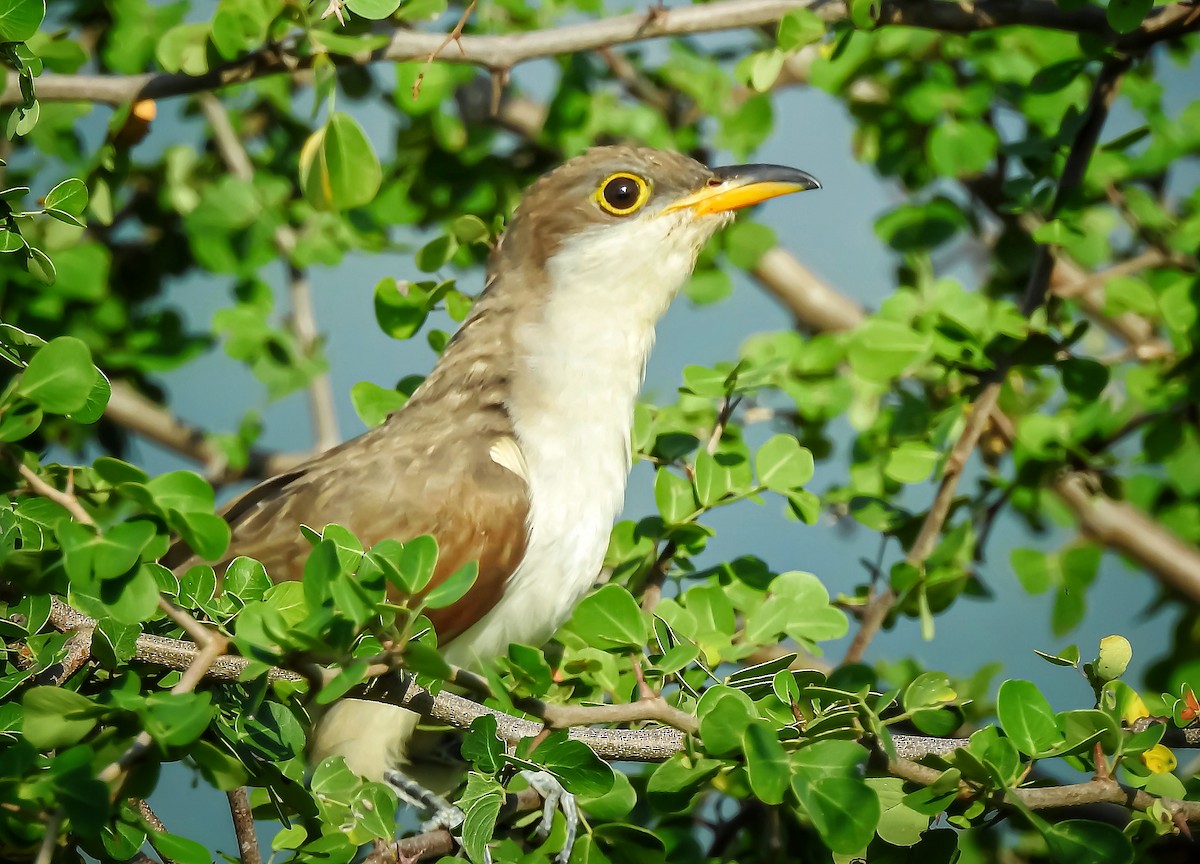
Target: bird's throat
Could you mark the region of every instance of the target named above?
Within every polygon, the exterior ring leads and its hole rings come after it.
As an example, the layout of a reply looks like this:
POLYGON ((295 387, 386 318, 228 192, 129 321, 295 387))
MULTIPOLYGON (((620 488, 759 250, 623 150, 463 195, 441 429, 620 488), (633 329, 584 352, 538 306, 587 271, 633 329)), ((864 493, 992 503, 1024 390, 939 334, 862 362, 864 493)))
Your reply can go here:
MULTIPOLYGON (((563 249, 543 272, 543 293, 512 311, 512 356, 506 404, 527 470, 530 490, 529 539, 526 556, 497 607, 447 648, 447 660, 463 665, 505 652, 510 642, 540 645, 568 618, 574 606, 599 576, 611 528, 623 504, 630 462, 630 435, 633 413, 657 323, 694 264, 694 249, 669 250, 651 261, 624 261, 592 243, 563 249)), ((510 287, 498 282, 496 293, 510 287)))

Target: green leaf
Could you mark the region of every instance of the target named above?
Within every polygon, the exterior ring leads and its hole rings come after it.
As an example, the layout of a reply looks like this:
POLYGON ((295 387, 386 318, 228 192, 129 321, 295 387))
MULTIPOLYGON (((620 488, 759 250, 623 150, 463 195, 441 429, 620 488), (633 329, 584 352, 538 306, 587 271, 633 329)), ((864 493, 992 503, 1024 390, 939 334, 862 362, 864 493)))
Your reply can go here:
POLYGON ((19 43, 28 41, 36 34, 45 16, 46 8, 44 0, 0 0, 0 42, 14 42, 19 43))
POLYGON ((728 374, 702 366, 694 365, 684 367, 683 374, 684 385, 681 391, 709 398, 720 398, 726 395, 729 389, 728 382, 728 374))
MULTIPOLYGON (((668 812, 679 812, 685 810, 702 787, 722 769, 723 763, 718 760, 692 756, 682 753, 678 753, 656 767, 647 782, 646 791, 648 799, 654 808, 668 812)), ((735 739, 733 750, 739 744, 735 739)))
POLYGON ((733 291, 733 282, 729 275, 720 269, 697 269, 691 276, 684 286, 683 291, 690 300, 699 306, 715 303, 731 295, 733 291))
POLYGON ((931 131, 927 143, 927 149, 930 166, 941 175, 953 177, 964 177, 978 175, 990 164, 995 155, 999 142, 998 136, 992 128, 978 121, 949 120, 936 124, 931 131))
POLYGON ((488 243, 491 235, 487 225, 478 216, 470 215, 464 215, 455 219, 451 225, 450 232, 461 244, 482 243, 488 243))
POLYGON ((1104 822, 1078 819, 1053 823, 1043 823, 1038 826, 1044 836, 1053 860, 1067 864, 1127 864, 1133 860, 1133 850, 1128 839, 1118 827, 1104 822))
POLYGON ((474 584, 478 575, 478 562, 471 561, 431 589, 423 597, 423 605, 428 608, 435 609, 445 608, 452 605, 465 596, 474 584))
POLYGON ((77 423, 88 425, 96 422, 102 417, 111 397, 111 386, 106 376, 98 369, 94 369, 94 379, 84 407, 67 415, 72 420, 77 423))
POLYGON ((1010 555, 1010 563, 1013 569, 1025 590, 1030 594, 1041 594, 1049 588, 1052 580, 1050 567, 1048 563, 1049 556, 1039 550, 1027 549, 1014 549, 1010 555))
POLYGON ((1106 9, 1106 15, 1109 25, 1119 33, 1126 34, 1138 29, 1153 7, 1153 0, 1109 0, 1106 9))
POLYGON ((367 380, 353 384, 350 394, 354 409, 362 422, 369 428, 373 428, 383 423, 388 415, 402 407, 407 402, 407 396, 394 389, 382 387, 367 380))
POLYGON ((362 128, 352 116, 337 113, 332 115, 323 127, 312 134, 305 143, 300 153, 300 186, 305 197, 316 209, 341 211, 368 204, 374 199, 382 179, 380 163, 370 142, 362 128))
POLYGON ((404 592, 411 595, 420 594, 433 578, 438 558, 438 550, 436 541, 432 536, 422 535, 403 544, 398 563, 398 571, 399 581, 395 583, 404 592))
POLYGON ((172 693, 161 692, 149 694, 139 712, 143 722, 143 727, 161 746, 168 747, 187 745, 197 739, 216 715, 216 710, 210 693, 172 693))
POLYGON ((825 22, 814 11, 804 8, 790 10, 780 21, 777 30, 777 45, 780 50, 790 52, 820 40, 824 36, 826 28, 825 22))
POLYGON ((1086 402, 1091 402, 1098 398, 1107 386, 1110 378, 1110 371, 1108 366, 1092 359, 1071 357, 1061 363, 1059 367, 1064 387, 1069 394, 1086 402))
POLYGON ((722 756, 735 752, 741 747, 746 728, 756 715, 753 703, 745 693, 732 687, 717 685, 706 690, 697 707, 701 740, 709 753, 715 756, 722 756))
POLYGON ((908 368, 927 356, 932 348, 932 339, 928 333, 919 332, 907 325, 898 322, 879 319, 869 319, 852 334, 849 346, 848 355, 851 366, 856 373, 871 381, 888 382, 902 376, 908 368))
POLYGON ((697 510, 697 504, 691 483, 665 468, 661 468, 655 473, 654 494, 656 503, 663 518, 667 523, 676 524, 689 520, 697 510))
POLYGON ((40 686, 28 690, 22 699, 24 714, 22 722, 22 734, 33 746, 43 750, 63 748, 77 743, 95 726, 98 710, 91 700, 76 692, 53 686, 40 686))
POLYGON ((89 349, 81 340, 68 336, 60 336, 41 347, 28 363, 16 392, 36 403, 45 411, 58 414, 68 414, 84 409, 93 388, 96 372, 89 349))
POLYGON ((905 689, 902 702, 906 711, 910 712, 923 708, 933 708, 951 703, 958 698, 958 694, 951 684, 948 676, 945 672, 932 671, 923 673, 915 678, 905 689))
POLYGON ((393 338, 402 340, 411 338, 423 325, 430 311, 429 294, 420 287, 431 283, 418 283, 400 282, 388 276, 377 283, 374 293, 374 306, 376 319, 381 329, 393 338))
POLYGON ((88 199, 87 187, 82 180, 75 178, 67 178, 54 186, 44 199, 44 207, 48 209, 58 209, 74 216, 82 214, 87 205, 88 199))
POLYGON ((792 782, 792 790, 804 808, 824 842, 833 852, 843 855, 855 855, 862 852, 873 837, 881 817, 881 806, 876 792, 861 779, 838 776, 823 777, 812 782, 798 775, 792 782))
POLYGON ((618 771, 612 773, 613 779, 612 787, 600 796, 579 796, 579 806, 596 819, 618 820, 627 816, 637 804, 637 794, 625 773, 618 771))
POLYGON ((26 248, 27 244, 23 237, 16 231, 4 228, 0 230, 0 254, 16 252, 26 248))
POLYGON ((767 722, 755 720, 748 725, 743 734, 742 743, 751 788, 760 800, 768 804, 782 803, 791 775, 786 751, 780 743, 774 730, 767 722))
POLYGON ((571 628, 590 645, 603 649, 637 649, 644 645, 649 635, 649 623, 647 617, 630 593, 624 587, 609 583, 584 599, 576 608, 571 620, 571 628))
POLYGON ((884 470, 885 475, 899 483, 912 484, 923 482, 930 476, 940 456, 938 451, 926 445, 914 442, 905 442, 889 452, 884 470))
POLYGON ((439 270, 447 264, 458 250, 459 246, 458 240, 451 234, 446 234, 437 237, 425 244, 417 253, 415 257, 415 263, 422 272, 433 273, 439 270))
POLYGON ((957 205, 945 198, 936 198, 926 204, 909 204, 899 207, 877 220, 875 227, 876 234, 896 250, 902 252, 915 252, 934 248, 950 240, 967 224, 966 217, 957 205))
POLYGON ((814 472, 814 460, 811 452, 800 444, 794 436, 785 434, 777 434, 767 441, 757 452, 755 462, 759 483, 773 491, 785 493, 802 486, 811 480, 814 472))
POLYGON ((505 798, 504 790, 495 779, 472 773, 468 778, 467 787, 458 803, 465 817, 462 829, 462 845, 471 861, 481 864, 488 860, 486 847, 494 832, 496 821, 505 798))
POLYGON ((151 831, 147 836, 154 849, 164 858, 182 864, 211 864, 212 857, 205 846, 197 841, 170 833, 151 831))
POLYGON ((124 574, 137 563, 142 552, 156 535, 156 529, 153 523, 145 520, 136 520, 116 525, 99 535, 90 527, 74 523, 65 523, 60 526, 58 534, 63 548, 65 568, 69 577, 74 580, 108 580, 124 574))
POLYGON ((57 279, 56 269, 52 261, 46 253, 39 248, 32 246, 28 246, 29 257, 26 262, 26 266, 30 274, 46 285, 54 285, 57 279))
POLYGON ((783 632, 795 640, 809 642, 839 638, 847 633, 849 622, 845 613, 829 604, 828 592, 818 578, 812 574, 800 571, 788 571, 777 576, 770 584, 770 595, 766 601, 746 617, 745 636, 754 644, 767 644, 777 640, 783 632))
POLYGON ((493 774, 499 770, 504 763, 505 745, 497 736, 498 724, 495 715, 485 714, 472 721, 469 732, 464 737, 461 750, 462 757, 473 764, 474 768, 482 773, 493 774))
POLYGON ((1119 678, 1125 673, 1132 658, 1132 648, 1129 642, 1125 637, 1118 635, 1110 635, 1101 639, 1098 656, 1092 665, 1094 675, 1101 681, 1107 682, 1119 678))
POLYGON ((201 477, 193 471, 180 470, 166 473, 153 478, 145 483, 145 487, 152 497, 156 505, 164 511, 174 510, 181 513, 204 512, 212 513, 215 499, 212 487, 201 477))
POLYGON ((163 68, 169 72, 180 72, 193 76, 204 75, 208 70, 208 58, 207 54, 210 28, 207 23, 187 23, 173 27, 159 38, 155 51, 156 57, 163 68))
MULTIPOLYGON (((748 220, 742 220, 735 223, 726 230, 724 248, 731 262, 741 269, 749 270, 757 265, 765 253, 776 246, 778 242, 774 231, 767 226, 748 220)), ((803 8, 797 11, 812 14, 803 8)))
POLYGON ((14 442, 25 438, 33 433, 41 424, 44 418, 44 413, 40 407, 30 402, 22 401, 7 407, 6 411, 0 416, 0 442, 14 442))
POLYGON ((1062 731, 1054 712, 1045 698, 1033 683, 1021 680, 1008 680, 1001 684, 997 698, 997 716, 1004 731, 1022 753, 1031 756, 1038 756, 1058 745, 1063 739, 1062 731))
POLYGON ((345 7, 358 16, 364 18, 372 20, 382 20, 390 17, 400 7, 402 0, 345 0, 345 7))
POLYGON ((612 789, 614 782, 612 768, 581 741, 569 740, 564 730, 543 741, 532 754, 532 759, 556 777, 567 791, 575 795, 600 796, 612 789))
POLYGON ((716 458, 705 450, 701 450, 696 454, 695 469, 695 482, 696 496, 701 504, 706 507, 710 507, 730 493, 732 489, 732 474, 717 463, 716 458))

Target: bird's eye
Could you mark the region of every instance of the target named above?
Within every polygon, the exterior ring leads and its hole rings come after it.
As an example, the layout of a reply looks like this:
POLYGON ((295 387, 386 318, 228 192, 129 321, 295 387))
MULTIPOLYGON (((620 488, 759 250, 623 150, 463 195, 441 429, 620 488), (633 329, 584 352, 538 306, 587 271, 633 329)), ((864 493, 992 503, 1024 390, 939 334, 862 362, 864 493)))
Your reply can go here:
POLYGON ((596 199, 601 208, 612 215, 619 216, 629 215, 641 208, 649 196, 649 187, 646 181, 640 177, 627 173, 616 173, 605 179, 597 189, 596 199))

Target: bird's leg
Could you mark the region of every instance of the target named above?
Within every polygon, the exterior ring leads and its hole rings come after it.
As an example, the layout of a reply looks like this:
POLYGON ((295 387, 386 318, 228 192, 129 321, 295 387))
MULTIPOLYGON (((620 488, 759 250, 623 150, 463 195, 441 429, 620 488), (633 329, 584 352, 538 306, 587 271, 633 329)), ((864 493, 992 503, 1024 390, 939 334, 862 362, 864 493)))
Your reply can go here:
POLYGON ((424 832, 442 828, 452 831, 462 825, 465 817, 461 809, 451 803, 444 797, 428 789, 399 771, 389 770, 384 773, 384 779, 397 793, 404 802, 430 814, 430 818, 423 822, 420 830, 424 832))
POLYGON ((522 770, 519 775, 543 798, 542 816, 534 835, 543 839, 548 836, 551 830, 555 811, 560 809, 563 814, 566 828, 566 836, 561 850, 555 858, 556 864, 567 864, 577 835, 579 818, 575 797, 564 788, 559 780, 547 771, 522 770))

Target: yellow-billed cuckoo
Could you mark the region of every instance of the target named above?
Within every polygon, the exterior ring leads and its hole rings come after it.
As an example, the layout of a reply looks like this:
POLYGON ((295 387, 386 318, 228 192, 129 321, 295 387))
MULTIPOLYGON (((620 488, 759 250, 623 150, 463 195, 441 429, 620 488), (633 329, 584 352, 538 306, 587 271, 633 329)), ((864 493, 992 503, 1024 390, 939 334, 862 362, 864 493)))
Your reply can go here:
MULTIPOLYGON (((309 546, 297 527, 342 523, 367 544, 431 533, 440 547, 434 585, 470 561, 479 561, 478 580, 460 603, 431 613, 445 658, 467 668, 505 654, 511 642, 539 645, 549 638, 598 576, 613 522, 622 505, 629 468, 631 418, 658 320, 690 273, 705 242, 732 218, 732 211, 772 197, 820 187, 810 174, 781 166, 745 165, 711 170, 684 155, 616 145, 596 148, 564 164, 529 187, 494 253, 486 289, 430 374, 404 407, 378 427, 248 491, 224 511, 233 533, 227 556, 246 555, 261 560, 274 580, 301 579, 309 546)), ((333 706, 319 724, 313 747, 314 759, 341 753, 353 771, 375 780, 410 763, 407 747, 418 715, 384 703, 345 699, 333 706)))

